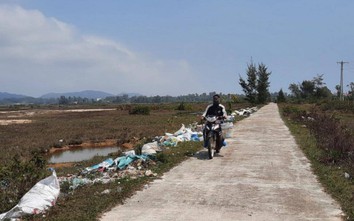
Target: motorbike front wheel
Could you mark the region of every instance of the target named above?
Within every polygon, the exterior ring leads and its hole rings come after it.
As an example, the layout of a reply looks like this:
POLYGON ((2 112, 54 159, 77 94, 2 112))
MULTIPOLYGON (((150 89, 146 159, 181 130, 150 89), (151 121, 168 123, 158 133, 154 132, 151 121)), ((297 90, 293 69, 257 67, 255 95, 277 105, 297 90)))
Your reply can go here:
POLYGON ((216 142, 215 136, 210 136, 208 140, 208 153, 209 159, 213 159, 215 150, 216 142))

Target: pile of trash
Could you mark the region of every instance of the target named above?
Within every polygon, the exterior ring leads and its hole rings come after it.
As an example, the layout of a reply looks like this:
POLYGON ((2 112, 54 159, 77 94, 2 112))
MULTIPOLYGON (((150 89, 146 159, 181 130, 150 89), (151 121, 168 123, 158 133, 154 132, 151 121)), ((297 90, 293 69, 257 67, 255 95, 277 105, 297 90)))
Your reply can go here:
POLYGON ((129 177, 133 179, 144 176, 157 176, 157 174, 148 169, 152 165, 156 164, 154 160, 155 156, 151 154, 145 154, 137 155, 134 150, 124 152, 124 156, 117 157, 116 159, 109 158, 98 164, 82 169, 77 175, 71 174, 67 174, 66 176, 58 177, 59 182, 62 186, 65 182, 69 186, 69 190, 72 191, 81 186, 99 183, 107 184, 108 183, 113 182, 118 179, 129 177))
POLYGON ((236 115, 240 116, 244 116, 248 117, 249 116, 253 113, 259 110, 258 109, 257 107, 250 107, 252 108, 248 108, 236 110, 231 113, 231 116, 236 116, 236 115))
POLYGON ((150 165, 155 165, 155 157, 157 153, 163 151, 163 148, 176 147, 179 142, 192 141, 203 141, 202 131, 196 131, 200 126, 195 123, 186 128, 183 123, 179 130, 174 133, 167 133, 163 136, 156 136, 152 142, 144 144, 141 149, 141 154, 136 154, 134 149, 123 153, 123 156, 120 156, 115 159, 109 158, 98 164, 82 169, 78 175, 69 174, 58 178, 59 182, 61 185, 65 183, 68 185, 70 190, 74 190, 79 187, 85 185, 97 183, 105 183, 114 182, 115 180, 127 177, 134 178, 145 176, 157 176, 157 174, 148 169, 150 165))

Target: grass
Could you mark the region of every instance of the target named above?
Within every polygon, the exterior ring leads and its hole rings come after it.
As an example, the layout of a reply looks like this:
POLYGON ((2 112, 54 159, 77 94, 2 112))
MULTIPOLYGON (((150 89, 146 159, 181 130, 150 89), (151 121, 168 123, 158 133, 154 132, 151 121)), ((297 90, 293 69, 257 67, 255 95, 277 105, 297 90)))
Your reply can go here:
POLYGON ((153 110, 150 115, 129 115, 129 110, 121 110, 117 109, 118 110, 110 111, 91 112, 45 113, 36 115, 29 117, 34 122, 30 124, 17 124, 5 126, 0 126, 0 135, 1 139, 0 146, 2 153, 0 156, 0 162, 6 164, 16 154, 28 160, 31 151, 36 150, 43 153, 47 152, 50 148, 57 145, 59 140, 63 138, 64 142, 60 145, 64 145, 72 143, 89 142, 93 143, 103 141, 107 139, 115 139, 118 145, 129 141, 133 138, 148 138, 178 129, 182 123, 186 124, 191 123, 197 120, 196 114, 178 114, 179 112, 172 110, 153 110))
MULTIPOLYGON (((297 143, 307 157, 311 162, 312 168, 314 172, 317 176, 319 181, 330 195, 338 201, 346 215, 346 220, 354 220, 354 185, 353 178, 349 179, 344 177, 344 173, 348 171, 348 168, 346 164, 333 164, 324 163, 322 159, 327 154, 325 150, 319 148, 317 141, 308 128, 301 123, 285 116, 284 115, 284 105, 279 105, 284 120, 297 141, 297 143)), ((354 118, 352 115, 351 119, 354 118)), ((308 109, 305 107, 307 111, 308 109)))

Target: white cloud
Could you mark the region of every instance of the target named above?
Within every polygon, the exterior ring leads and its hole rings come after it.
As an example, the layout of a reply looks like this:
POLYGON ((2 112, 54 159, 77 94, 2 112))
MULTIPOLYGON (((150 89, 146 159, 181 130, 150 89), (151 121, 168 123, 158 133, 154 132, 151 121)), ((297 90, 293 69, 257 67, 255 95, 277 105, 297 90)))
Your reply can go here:
POLYGON ((88 89, 101 90, 112 93, 129 92, 136 92, 148 95, 179 95, 193 92, 197 82, 193 75, 188 62, 184 61, 165 60, 150 58, 132 50, 116 41, 97 36, 89 36, 81 34, 73 25, 64 23, 54 18, 47 17, 37 10, 27 10, 19 6, 9 5, 0 5, 0 76, 2 83, 2 91, 38 96, 50 92, 64 92, 84 90, 88 89))

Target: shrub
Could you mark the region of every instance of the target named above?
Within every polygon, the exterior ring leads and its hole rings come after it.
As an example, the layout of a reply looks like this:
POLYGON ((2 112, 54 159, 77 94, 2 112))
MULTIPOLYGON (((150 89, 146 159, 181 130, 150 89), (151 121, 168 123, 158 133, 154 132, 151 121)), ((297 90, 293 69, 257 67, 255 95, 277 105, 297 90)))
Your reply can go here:
POLYGON ((177 110, 182 111, 184 111, 189 110, 189 111, 193 109, 191 105, 190 104, 186 104, 183 102, 181 102, 177 108, 177 110))
POLYGON ((164 163, 167 163, 169 161, 168 158, 165 153, 161 152, 157 153, 156 157, 157 161, 164 163))
POLYGON ((149 115, 150 113, 150 107, 146 106, 137 106, 135 107, 129 111, 129 114, 142 115, 149 115))
POLYGON ((348 160, 350 154, 354 149, 354 140, 349 129, 342 125, 338 119, 334 115, 320 114, 316 113, 312 115, 314 120, 309 122, 308 125, 311 131, 314 135, 320 148, 326 151, 326 155, 321 161, 335 163, 339 161, 344 161, 348 160))
POLYGON ((19 156, 15 156, 11 162, 11 163, 5 166, 0 166, 0 187, 2 194, 0 194, 0 211, 6 211, 12 208, 29 189, 36 183, 43 178, 48 175, 46 169, 46 162, 38 152, 32 152, 32 158, 28 161, 21 161, 19 156))
POLYGON ((349 113, 354 113, 354 106, 352 101, 332 101, 330 102, 322 103, 320 106, 323 111, 327 111, 329 110, 333 111, 333 110, 346 112, 349 113))
POLYGON ((84 141, 80 138, 75 138, 77 139, 72 139, 67 143, 70 145, 81 145, 83 142, 84 141))
POLYGON ((307 112, 304 110, 296 106, 291 105, 287 105, 283 107, 282 111, 284 115, 284 116, 288 117, 293 120, 296 121, 301 121, 303 117, 307 115, 307 112))

